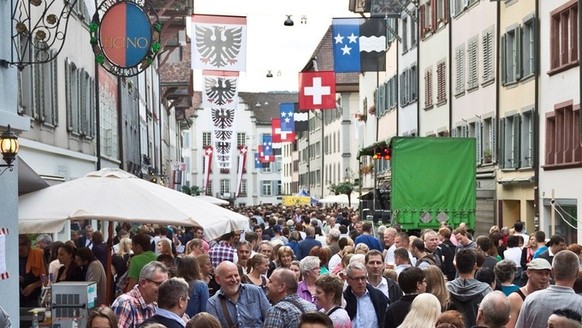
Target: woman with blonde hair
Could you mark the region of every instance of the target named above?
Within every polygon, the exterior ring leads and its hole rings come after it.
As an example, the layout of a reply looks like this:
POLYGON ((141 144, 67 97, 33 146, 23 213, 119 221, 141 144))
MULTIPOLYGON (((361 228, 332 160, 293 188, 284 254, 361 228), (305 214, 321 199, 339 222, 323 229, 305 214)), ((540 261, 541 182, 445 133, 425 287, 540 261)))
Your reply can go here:
POLYGON ((277 267, 289 268, 291 262, 295 259, 295 255, 291 247, 287 246, 282 246, 278 248, 277 253, 277 267))
POLYGON ((369 251, 369 247, 367 244, 363 243, 359 243, 355 246, 354 253, 357 254, 365 254, 369 251))
POLYGON ((411 305, 409 313, 406 316, 399 328, 420 328, 435 327, 435 324, 441 312, 441 306, 437 297, 429 293, 422 293, 415 297, 411 305))
POLYGON ((269 268, 269 258, 262 254, 256 254, 247 261, 247 269, 249 272, 245 277, 245 283, 253 284, 260 287, 265 291, 266 291, 267 278, 266 275, 269 268))
POLYGON ((172 247, 170 241, 165 239, 160 239, 157 243, 157 252, 159 255, 157 256, 164 254, 170 255, 173 259, 174 256, 172 251, 172 247))
POLYGON ((301 273, 300 266, 300 262, 296 260, 292 261, 290 266, 289 269, 294 273, 298 283, 302 281, 303 278, 301 273))
POLYGON ((205 242, 201 239, 195 238, 187 242, 184 254, 192 256, 196 256, 207 253, 208 251, 205 247, 205 242))
POLYGON ((445 279, 443 274, 441 270, 438 266, 430 265, 423 270, 427 284, 426 288, 426 292, 435 295, 441 305, 441 310, 445 311, 449 308, 450 304, 450 295, 446 285, 445 279))

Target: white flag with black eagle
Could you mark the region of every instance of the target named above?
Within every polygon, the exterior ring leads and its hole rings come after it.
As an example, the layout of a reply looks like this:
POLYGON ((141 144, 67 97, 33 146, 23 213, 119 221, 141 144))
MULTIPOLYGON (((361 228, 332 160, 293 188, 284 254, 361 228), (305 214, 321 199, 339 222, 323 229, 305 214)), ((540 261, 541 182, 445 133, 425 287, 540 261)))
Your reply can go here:
POLYGON ((246 17, 234 16, 192 15, 192 69, 214 70, 229 71, 246 71, 246 47, 247 41, 246 34, 247 30, 246 25, 246 17))

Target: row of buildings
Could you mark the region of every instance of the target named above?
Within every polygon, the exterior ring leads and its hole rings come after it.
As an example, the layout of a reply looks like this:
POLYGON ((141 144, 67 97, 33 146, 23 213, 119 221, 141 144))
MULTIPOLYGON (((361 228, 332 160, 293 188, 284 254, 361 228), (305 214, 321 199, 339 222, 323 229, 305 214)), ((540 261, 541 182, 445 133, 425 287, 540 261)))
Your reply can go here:
MULTIPOLYGON (((422 0, 410 3, 398 19, 388 17, 386 72, 337 73, 337 105, 335 109, 310 112, 308 133, 299 133, 297 142, 283 145, 282 156, 269 169, 243 173, 243 190, 236 190, 240 178, 236 172, 215 173, 209 178, 212 196, 226 198, 239 205, 281 202, 281 195, 292 195, 306 189, 315 199, 331 195, 330 186, 346 180, 358 183, 365 198, 378 200, 371 205, 379 210, 379 195, 390 191, 390 162, 360 155, 395 136, 460 137, 476 138, 475 162, 477 173, 473 178, 477 180, 477 232, 486 232, 491 225, 510 226, 518 220, 524 221, 528 231, 541 229, 549 233, 558 232, 572 242, 580 239, 578 216, 582 191, 574 182, 582 164, 579 104, 580 92, 578 1, 509 0, 505 1, 453 0, 422 0)), ((255 152, 263 134, 270 134, 270 119, 278 116, 278 102, 287 101, 285 93, 241 94, 241 106, 252 123, 246 130, 240 124, 241 144, 248 145, 251 153, 255 152)), ((201 150, 209 141, 203 137, 209 119, 200 108, 188 136, 192 156, 188 161, 187 184, 201 185, 206 182, 201 173, 201 150)), ((302 70, 333 70, 331 28, 322 39, 302 70)))

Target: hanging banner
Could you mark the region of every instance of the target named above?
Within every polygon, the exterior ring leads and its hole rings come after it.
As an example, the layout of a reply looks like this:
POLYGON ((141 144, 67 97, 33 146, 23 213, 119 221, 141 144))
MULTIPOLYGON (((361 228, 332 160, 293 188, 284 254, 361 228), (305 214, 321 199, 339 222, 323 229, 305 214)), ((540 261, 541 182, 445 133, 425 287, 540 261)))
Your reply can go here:
POLYGON ((192 15, 192 68, 197 69, 231 71, 246 71, 246 47, 247 41, 246 34, 247 30, 246 25, 246 17, 228 16, 200 15, 192 15))
POLYGON ((202 107, 207 108, 211 107, 230 108, 236 108, 238 105, 238 72, 218 71, 211 71, 205 70, 203 72, 204 86, 204 90, 202 93, 202 107))
POLYGON ((0 280, 4 280, 9 278, 9 273, 6 264, 6 235, 8 235, 9 231, 7 228, 0 228, 0 280))
POLYGON ((212 140, 212 144, 214 147, 217 165, 221 169, 230 169, 232 164, 232 153, 236 146, 236 136, 235 117, 236 111, 235 109, 221 108, 210 108, 211 112, 212 140))

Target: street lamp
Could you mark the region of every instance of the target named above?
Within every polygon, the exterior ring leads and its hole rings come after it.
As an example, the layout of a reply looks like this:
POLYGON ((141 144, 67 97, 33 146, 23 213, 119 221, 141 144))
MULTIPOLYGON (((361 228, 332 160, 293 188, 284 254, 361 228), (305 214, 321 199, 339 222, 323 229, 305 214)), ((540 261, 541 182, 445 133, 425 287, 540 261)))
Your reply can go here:
POLYGON ((0 174, 4 173, 8 169, 13 170, 13 163, 19 150, 19 145, 17 136, 12 132, 9 124, 6 131, 0 135, 0 153, 2 153, 3 158, 6 164, 0 164, 0 166, 5 168, 0 174))
POLYGON ((294 23, 292 19, 291 18, 292 15, 287 15, 286 14, 287 18, 284 22, 284 26, 294 26, 294 23))

